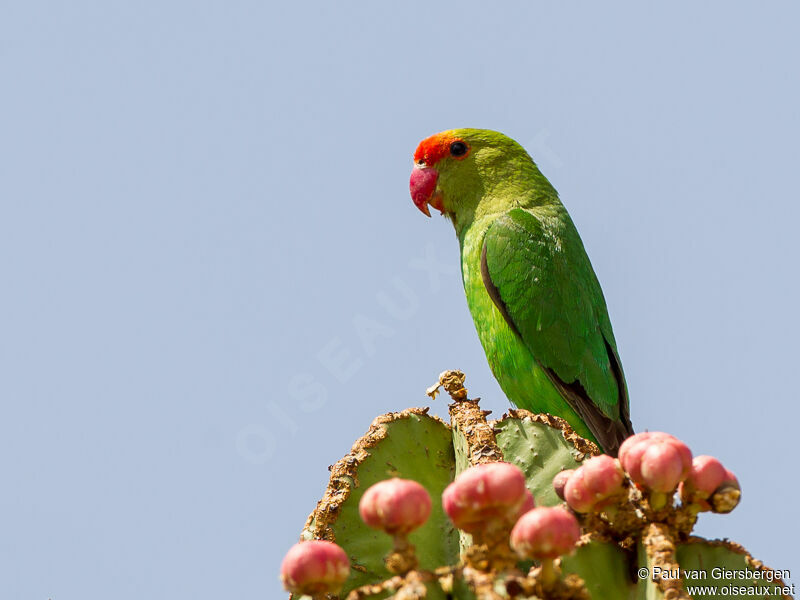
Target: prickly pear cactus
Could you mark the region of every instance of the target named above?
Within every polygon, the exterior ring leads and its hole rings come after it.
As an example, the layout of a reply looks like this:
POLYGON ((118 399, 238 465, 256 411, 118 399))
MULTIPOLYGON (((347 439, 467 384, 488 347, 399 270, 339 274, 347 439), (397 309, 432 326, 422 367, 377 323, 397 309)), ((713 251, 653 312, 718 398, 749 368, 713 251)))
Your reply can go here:
MULTIPOLYGON (((388 478, 400 477, 417 481, 425 487, 433 498, 440 497, 445 488, 453 479, 455 472, 455 459, 451 429, 440 419, 427 415, 427 409, 411 409, 376 418, 365 435, 354 444, 350 452, 332 467, 330 481, 324 496, 308 519, 302 535, 303 539, 324 539, 335 541, 351 556, 352 573, 343 591, 382 581, 392 576, 382 560, 391 551, 391 538, 370 528, 360 519, 358 507, 363 493, 372 485, 388 478)), ((459 556, 458 534, 445 515, 440 502, 434 502, 432 513, 426 524, 411 534, 410 541, 417 547, 420 568, 432 570, 439 566, 457 563, 459 556)))
MULTIPOLYGON (((450 424, 428 414, 428 408, 413 408, 375 418, 367 433, 354 444, 350 452, 332 467, 328 488, 305 524, 300 540, 329 540, 343 548, 350 560, 350 574, 337 594, 310 594, 315 598, 359 600, 369 598, 428 599, 573 598, 668 599, 710 596, 727 597, 789 598, 791 589, 770 570, 733 543, 700 539, 689 534, 701 509, 684 498, 681 504, 649 491, 626 474, 619 490, 598 507, 583 512, 571 511, 583 533, 573 552, 553 561, 512 558, 510 563, 492 557, 498 547, 493 541, 482 554, 475 549, 487 540, 456 529, 440 501, 446 488, 470 467, 503 461, 520 468, 537 507, 564 505, 553 485, 553 478, 563 470, 576 469, 600 453, 595 444, 579 437, 563 419, 519 410, 491 422, 476 400, 468 400, 462 373, 448 370, 428 392, 433 398, 442 386, 451 397, 450 424), (432 499, 430 515, 424 524, 406 535, 395 537, 368 527, 359 514, 359 504, 367 488, 394 477, 421 483, 432 499)), ((507 530, 500 544, 511 555, 507 530)))

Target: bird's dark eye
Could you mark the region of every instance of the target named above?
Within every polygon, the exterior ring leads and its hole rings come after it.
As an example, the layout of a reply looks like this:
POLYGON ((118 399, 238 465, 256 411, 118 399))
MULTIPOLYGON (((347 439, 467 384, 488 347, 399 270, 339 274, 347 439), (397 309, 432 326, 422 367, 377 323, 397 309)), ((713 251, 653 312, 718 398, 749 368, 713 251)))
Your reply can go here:
POLYGON ((455 141, 450 144, 450 152, 451 156, 456 157, 461 157, 467 154, 468 148, 466 144, 462 141, 455 141))

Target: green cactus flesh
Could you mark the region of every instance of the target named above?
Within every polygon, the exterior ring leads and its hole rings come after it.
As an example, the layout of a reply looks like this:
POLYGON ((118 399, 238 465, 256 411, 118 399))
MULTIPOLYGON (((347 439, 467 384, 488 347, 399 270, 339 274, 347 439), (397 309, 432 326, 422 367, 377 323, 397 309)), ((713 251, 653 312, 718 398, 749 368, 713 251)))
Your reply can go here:
POLYGON ((640 543, 637 569, 650 575, 639 579, 634 598, 638 600, 662 600, 666 597, 665 590, 657 581, 659 575, 683 594, 675 597, 684 598, 722 597, 727 599, 762 598, 789 598, 790 590, 774 571, 756 561, 740 545, 724 540, 707 540, 697 537, 691 537, 686 541, 677 545, 674 563, 657 567, 656 562, 640 543))
MULTIPOLYGON (((362 445, 350 460, 358 464, 356 477, 340 477, 346 497, 336 510, 338 517, 329 523, 335 541, 346 550, 354 567, 341 596, 353 588, 382 581, 392 576, 385 567, 383 560, 393 547, 390 535, 366 527, 359 515, 358 505, 364 491, 377 482, 394 477, 416 480, 425 487, 432 499, 432 511, 427 523, 409 535, 410 542, 416 546, 420 568, 433 570, 438 566, 456 564, 459 557, 458 536, 443 510, 440 499, 445 487, 453 480, 455 464, 450 428, 441 421, 425 414, 406 411, 377 426, 384 430, 385 436, 372 446, 362 445)), ((304 537, 314 537, 313 532, 318 525, 315 518, 304 533, 304 537)))
POLYGON ((573 469, 578 467, 585 456, 564 438, 563 431, 527 417, 521 418, 507 417, 494 423, 497 444, 502 450, 505 460, 519 467, 525 474, 528 488, 533 495, 537 506, 554 506, 561 503, 553 488, 552 481, 556 474, 565 469, 573 469))
MULTIPOLYGON (((452 430, 452 440, 455 458, 455 470, 454 477, 458 475, 470 466, 469 457, 469 449, 467 440, 464 434, 456 426, 452 430)), ((465 549, 472 544, 472 537, 470 534, 460 530, 456 530, 458 538, 459 552, 463 553, 465 549)))
POLYGON ((562 558, 561 568, 564 574, 574 573, 582 578, 592 598, 621 600, 632 599, 636 591, 636 587, 629 574, 630 568, 630 554, 615 544, 595 541, 591 541, 578 547, 574 554, 562 558))
POLYGON ((695 597, 709 596, 713 593, 716 597, 737 598, 782 598, 788 596, 789 590, 784 590, 786 583, 774 577, 777 573, 753 560, 744 549, 736 544, 724 541, 710 541, 699 538, 690 538, 687 542, 677 547, 677 561, 682 571, 687 573, 684 579, 684 588, 695 587, 716 588, 715 592, 697 589, 695 597), (746 589, 733 590, 731 586, 746 589), (743 579, 733 578, 743 576, 743 579))

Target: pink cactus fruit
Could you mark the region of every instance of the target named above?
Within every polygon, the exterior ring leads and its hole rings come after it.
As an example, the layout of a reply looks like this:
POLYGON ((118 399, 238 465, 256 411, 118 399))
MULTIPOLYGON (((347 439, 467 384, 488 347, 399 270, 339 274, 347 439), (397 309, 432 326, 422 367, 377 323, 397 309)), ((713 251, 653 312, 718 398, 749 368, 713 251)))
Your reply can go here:
POLYGON ((459 475, 444 491, 442 499, 444 509, 456 527, 470 533, 476 532, 506 524, 510 526, 518 516, 521 507, 527 500, 524 474, 518 467, 504 462, 492 462, 471 467, 459 475))
POLYGON ((710 510, 711 506, 707 501, 726 479, 726 470, 719 460, 711 456, 702 455, 694 458, 689 475, 679 486, 679 492, 682 502, 686 504, 697 504, 704 510, 710 510))
POLYGON ((594 503, 585 481, 585 472, 578 468, 569 478, 564 488, 564 499, 571 508, 577 512, 584 513, 590 512, 594 503))
POLYGON ((619 459, 622 466, 634 482, 656 492, 666 493, 674 490, 680 482, 688 476, 692 463, 691 451, 685 444, 673 436, 660 432, 646 432, 629 437, 620 447, 619 459))
POLYGON ((416 481, 397 478, 392 478, 375 484, 366 490, 359 503, 359 512, 363 520, 369 527, 381 530, 393 535, 400 534, 406 534, 425 523, 430 514, 432 506, 430 496, 424 487, 416 481))
POLYGON ((567 482, 571 476, 575 471, 575 469, 569 469, 558 472, 553 480, 553 487, 557 496, 562 500, 565 500, 564 494, 564 490, 567 482))
POLYGON ((623 468, 632 477, 640 478, 640 473, 638 469, 639 464, 642 453, 647 449, 648 445, 642 445, 642 442, 657 439, 668 439, 675 440, 674 436, 661 432, 644 432, 628 437, 621 445, 618 452, 618 458, 623 468))
POLYGON ((553 559, 572 552, 581 535, 578 523, 574 516, 562 507, 538 507, 528 512, 520 518, 512 530, 510 540, 511 546, 519 556, 538 560, 553 559))
POLYGON ((525 491, 525 496, 524 500, 517 513, 517 515, 514 520, 515 522, 523 515, 534 508, 535 508, 535 501, 532 493, 527 489, 525 491))
POLYGON ((348 557, 343 549, 334 543, 320 540, 310 540, 301 542, 293 546, 286 555, 282 563, 280 576, 285 589, 297 595, 307 595, 314 596, 338 592, 350 574, 350 565, 348 557))
POLYGON ((570 476, 564 488, 564 498, 570 507, 577 512, 585 513, 604 508, 610 500, 623 494, 625 489, 623 484, 625 479, 624 474, 618 460, 606 455, 601 455, 589 459, 570 476))

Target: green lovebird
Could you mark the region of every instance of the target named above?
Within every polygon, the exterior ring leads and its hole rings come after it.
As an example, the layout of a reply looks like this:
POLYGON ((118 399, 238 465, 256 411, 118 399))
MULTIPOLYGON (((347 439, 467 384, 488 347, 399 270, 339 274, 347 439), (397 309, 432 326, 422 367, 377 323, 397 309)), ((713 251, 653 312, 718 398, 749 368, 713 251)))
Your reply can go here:
POLYGON ((503 391, 514 405, 535 412, 544 412, 563 417, 578 434, 599 443, 605 453, 615 456, 621 442, 633 432, 629 416, 628 392, 603 294, 578 232, 557 193, 522 146, 499 132, 477 129, 454 129, 433 135, 418 144, 409 186, 414 204, 429 217, 429 204, 453 222, 460 246, 462 277, 469 308, 490 366, 503 391))

